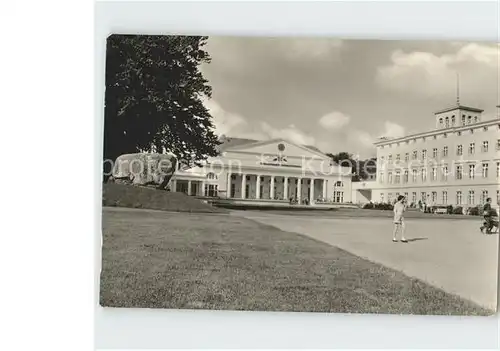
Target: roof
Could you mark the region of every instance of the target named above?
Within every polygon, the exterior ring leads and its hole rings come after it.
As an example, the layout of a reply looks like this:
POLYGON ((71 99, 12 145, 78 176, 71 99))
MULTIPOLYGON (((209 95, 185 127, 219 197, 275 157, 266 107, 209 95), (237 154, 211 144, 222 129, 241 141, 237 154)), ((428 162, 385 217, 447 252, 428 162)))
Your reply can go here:
MULTIPOLYGON (((222 136, 220 140, 222 144, 218 146, 219 153, 220 152, 222 152, 233 147, 246 145, 247 144, 257 143, 258 142, 262 140, 249 139, 241 138, 237 138, 222 136)), ((323 153, 323 152, 316 147, 311 145, 300 145, 302 146, 316 152, 323 153)))
POLYGON ((475 112, 482 113, 484 110, 476 108, 460 105, 454 105, 456 106, 449 107, 438 111, 434 113, 437 114, 438 114, 447 112, 459 109, 462 110, 473 112, 475 112))
POLYGON ((229 148, 257 142, 259 141, 253 139, 235 138, 222 136, 220 140, 223 143, 218 146, 219 153, 220 152, 224 151, 229 148))

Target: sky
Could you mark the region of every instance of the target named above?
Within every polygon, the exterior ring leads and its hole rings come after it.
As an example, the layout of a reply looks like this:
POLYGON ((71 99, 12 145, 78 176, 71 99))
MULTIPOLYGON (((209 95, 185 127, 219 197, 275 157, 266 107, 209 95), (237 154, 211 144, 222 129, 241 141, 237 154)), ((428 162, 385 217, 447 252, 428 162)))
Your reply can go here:
POLYGON ((206 49, 212 57, 211 63, 202 65, 201 70, 213 89, 212 98, 206 100, 205 104, 214 118, 217 133, 221 135, 262 140, 284 138, 296 143, 314 145, 326 153, 350 152, 363 158, 376 156, 373 144, 380 136, 395 137, 431 130, 435 127, 434 112, 456 104, 457 94, 457 72, 459 76, 459 97, 462 105, 484 109, 483 120, 497 118, 499 99, 499 46, 495 43, 462 43, 446 41, 401 41, 347 40, 327 38, 284 38, 210 37, 206 49))

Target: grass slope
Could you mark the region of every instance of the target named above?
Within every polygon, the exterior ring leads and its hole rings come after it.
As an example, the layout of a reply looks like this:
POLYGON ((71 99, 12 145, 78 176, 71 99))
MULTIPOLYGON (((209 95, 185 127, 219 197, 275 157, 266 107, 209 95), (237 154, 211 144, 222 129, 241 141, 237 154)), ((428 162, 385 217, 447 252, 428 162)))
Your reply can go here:
POLYGON ((108 184, 103 184, 103 206, 123 207, 149 209, 166 211, 187 212, 214 213, 226 213, 227 210, 214 207, 203 202, 195 198, 186 195, 182 193, 170 192, 151 188, 128 185, 120 184, 110 183, 108 184))
POLYGON ((486 315, 492 312, 398 272, 360 258, 339 249, 300 235, 286 232, 246 219, 223 215, 172 213, 110 209, 103 212, 103 242, 100 302, 103 306, 124 307, 239 310, 368 313, 486 315))

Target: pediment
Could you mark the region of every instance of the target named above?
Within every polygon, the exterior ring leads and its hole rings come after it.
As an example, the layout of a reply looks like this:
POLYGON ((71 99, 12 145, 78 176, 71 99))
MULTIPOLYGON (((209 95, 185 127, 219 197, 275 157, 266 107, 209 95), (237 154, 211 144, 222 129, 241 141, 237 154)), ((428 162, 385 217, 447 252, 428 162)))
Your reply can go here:
POLYGON ((295 158, 300 158, 304 157, 308 158, 325 159, 330 159, 327 155, 303 145, 299 145, 283 139, 273 139, 275 140, 262 141, 233 147, 226 150, 226 152, 245 153, 259 155, 264 155, 272 157, 277 156, 295 158))

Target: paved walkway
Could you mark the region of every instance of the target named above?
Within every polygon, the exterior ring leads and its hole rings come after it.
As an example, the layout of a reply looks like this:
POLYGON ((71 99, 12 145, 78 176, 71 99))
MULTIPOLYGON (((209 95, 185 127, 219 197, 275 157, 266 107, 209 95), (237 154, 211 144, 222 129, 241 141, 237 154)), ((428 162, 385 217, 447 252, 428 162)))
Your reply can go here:
POLYGON ((496 309, 497 301, 498 257, 498 235, 481 235, 479 231, 480 221, 422 219, 407 219, 407 237, 411 242, 407 244, 392 242, 392 223, 390 219, 380 218, 343 218, 309 217, 305 214, 289 215, 279 215, 262 212, 240 211, 233 211, 232 215, 241 216, 274 226, 286 231, 300 233, 340 248, 359 256, 403 272, 407 275, 421 279, 448 292, 456 294, 491 309, 496 309))

